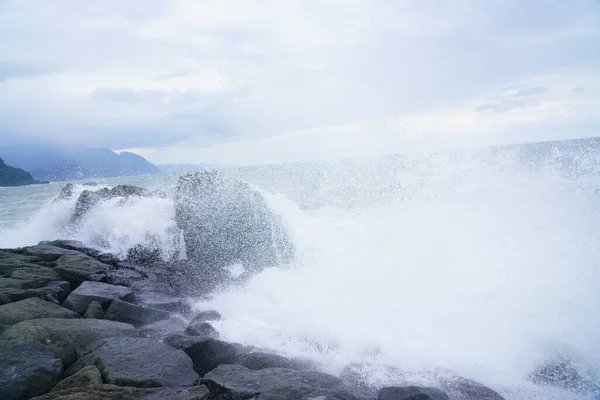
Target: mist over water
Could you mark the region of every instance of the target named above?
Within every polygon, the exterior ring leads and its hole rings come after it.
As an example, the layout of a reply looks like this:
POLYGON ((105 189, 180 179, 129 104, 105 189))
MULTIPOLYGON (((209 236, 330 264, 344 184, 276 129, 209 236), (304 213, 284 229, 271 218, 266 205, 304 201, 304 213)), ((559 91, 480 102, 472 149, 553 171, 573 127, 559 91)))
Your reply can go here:
MULTIPOLYGON (((300 166, 271 166, 228 171, 260 188, 273 211, 280 215, 298 249, 294 265, 263 271, 244 286, 198 302, 198 309, 217 309, 225 318, 216 325, 223 339, 273 349, 284 354, 312 358, 330 373, 347 374, 350 369, 371 384, 432 382, 431 371, 448 370, 491 386, 509 398, 578 399, 584 395, 535 386, 525 379, 539 364, 561 352, 580 362, 582 374, 600 367, 600 349, 595 341, 600 337, 600 268, 600 201, 596 154, 582 152, 567 162, 559 155, 533 167, 512 152, 460 152, 441 156, 394 159, 375 159, 300 166)), ((106 202, 88 214, 80 226, 64 230, 74 201, 55 205, 50 201, 57 188, 30 221, 0 233, 1 247, 30 244, 67 235, 121 255, 150 234, 158 237, 166 259, 180 251, 173 208, 171 199, 136 199, 106 202)), ((169 193, 177 177, 165 178, 159 185, 169 193)), ((130 183, 156 187, 157 182, 140 179, 130 183)))

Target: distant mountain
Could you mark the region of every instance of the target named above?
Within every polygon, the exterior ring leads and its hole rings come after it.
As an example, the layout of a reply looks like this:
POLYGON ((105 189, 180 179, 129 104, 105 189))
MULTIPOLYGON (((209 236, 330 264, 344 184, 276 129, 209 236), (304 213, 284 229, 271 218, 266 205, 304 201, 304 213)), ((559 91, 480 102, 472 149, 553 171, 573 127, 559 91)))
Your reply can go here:
POLYGON ((154 165, 135 153, 125 152, 118 154, 108 149, 92 148, 81 145, 72 145, 64 146, 52 144, 19 144, 21 145, 0 146, 0 151, 7 163, 26 170, 31 171, 31 175, 36 179, 54 181, 64 181, 94 178, 160 173, 159 169, 154 165))
POLYGON ((34 180, 31 174, 21 169, 12 167, 7 165, 1 157, 0 160, 0 186, 18 186, 34 184, 45 183, 34 180))

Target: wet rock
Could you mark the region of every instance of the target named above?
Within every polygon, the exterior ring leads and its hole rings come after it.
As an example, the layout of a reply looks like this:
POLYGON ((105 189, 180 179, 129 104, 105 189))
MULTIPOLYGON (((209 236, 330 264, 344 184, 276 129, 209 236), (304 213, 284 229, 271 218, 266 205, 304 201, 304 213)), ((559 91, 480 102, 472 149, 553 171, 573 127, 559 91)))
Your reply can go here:
POLYGON ((44 280, 57 281, 61 280, 60 275, 53 269, 48 267, 33 265, 35 266, 24 266, 13 271, 8 277, 15 279, 36 280, 44 280))
POLYGON ((164 337, 163 342, 164 343, 174 348, 183 350, 195 344, 203 341, 208 338, 201 336, 191 336, 187 335, 182 332, 177 332, 171 333, 164 337))
POLYGON ((64 256, 83 256, 83 254, 77 251, 66 249, 60 247, 49 245, 38 245, 30 247, 24 249, 24 255, 33 256, 38 258, 42 261, 48 261, 53 262, 64 256))
POLYGON ((126 322, 138 327, 159 321, 169 319, 172 315, 167 311, 154 309, 132 304, 124 301, 116 300, 111 303, 105 314, 105 319, 126 322))
POLYGON ((70 250, 74 250, 91 257, 96 257, 102 254, 99 250, 88 247, 83 242, 75 240, 55 240, 48 242, 40 242, 41 245, 42 243, 70 250))
POLYGON ((582 393, 591 393, 600 391, 600 384, 596 383, 592 377, 585 374, 584 368, 573 359, 565 355, 560 354, 550 360, 535 370, 529 377, 531 381, 539 385, 544 385, 557 387, 582 393))
POLYGON ((91 365, 83 368, 73 375, 61 381, 50 390, 53 392, 75 388, 86 388, 90 386, 103 384, 102 376, 100 371, 95 365, 91 365))
POLYGON ((453 400, 505 400, 502 396, 490 388, 482 384, 475 381, 454 375, 455 376, 446 376, 440 379, 441 387, 451 398, 453 400))
POLYGON ((184 314, 190 313, 192 308, 188 301, 184 299, 163 299, 161 300, 149 302, 145 304, 150 308, 158 309, 173 312, 184 314))
POLYGON ((412 386, 408 386, 406 387, 390 387, 382 388, 378 393, 378 400, 449 400, 448 395, 437 389, 412 386))
POLYGON ((307 361, 295 359, 291 359, 277 354, 274 352, 264 349, 259 349, 251 346, 249 347, 244 347, 236 359, 235 364, 239 365, 252 370, 256 370, 270 368, 285 368, 297 370, 307 370, 312 367, 311 363, 307 361))
POLYGON ((0 287, 0 305, 4 305, 29 298, 37 297, 51 302, 59 303, 53 296, 49 294, 43 289, 28 289, 8 288, 4 288, 0 287))
POLYGON ((0 277, 4 277, 8 278, 13 272, 19 269, 27 267, 35 268, 40 266, 37 264, 31 263, 27 263, 17 260, 8 259, 4 260, 0 259, 0 277))
POLYGON ((3 400, 21 400, 46 393, 58 382, 63 370, 63 363, 46 347, 39 343, 17 340, 2 340, 0 344, 0 393, 3 400))
POLYGON ((0 289, 4 288, 25 289, 36 289, 45 286, 48 280, 36 280, 26 279, 4 278, 0 278, 0 289))
POLYGON ((135 328, 131 325, 113 321, 88 319, 59 319, 49 318, 24 321, 10 327, 0 335, 0 341, 25 340, 40 343, 44 345, 63 361, 64 366, 68 366, 76 360, 78 351, 82 351, 87 346, 99 339, 121 336, 133 337, 138 336, 135 328))
POLYGON ((73 196, 74 185, 71 183, 67 183, 63 188, 56 198, 54 199, 54 203, 56 203, 67 200, 71 199, 73 196))
POLYGON ((220 313, 214 310, 208 310, 206 311, 201 311, 195 314, 194 318, 190 321, 190 325, 197 323, 208 321, 217 321, 222 319, 222 317, 220 313))
POLYGON ((182 387, 194 385, 197 381, 198 377, 193 368, 192 360, 183 352, 151 339, 143 338, 115 337, 101 340, 91 345, 92 351, 86 357, 98 367, 101 372, 105 382, 122 386, 141 387, 182 387))
POLYGON ((119 197, 128 197, 132 196, 141 197, 153 197, 153 194, 147 190, 139 187, 128 185, 119 185, 113 188, 104 188, 95 191, 85 190, 81 193, 76 203, 74 212, 71 219, 72 224, 80 221, 82 217, 96 205, 103 201, 104 201, 119 197))
POLYGON ((185 333, 192 336, 203 336, 215 338, 220 337, 217 331, 210 323, 206 322, 197 322, 195 323, 191 323, 185 328, 185 333))
POLYGON ((30 256, 21 254, 21 252, 14 249, 0 249, 0 262, 3 263, 9 262, 28 263, 36 263, 43 260, 36 256, 30 256))
POLYGON ((157 340, 162 341, 167 337, 172 334, 183 334, 186 325, 184 320, 175 316, 167 320, 165 320, 146 325, 138 329, 138 332, 140 336, 149 338, 153 338, 157 340))
POLYGON ((53 297, 61 303, 67 298, 70 293, 70 283, 66 281, 51 281, 46 283, 42 290, 53 297))
POLYGON ((161 251, 159 247, 157 242, 150 242, 145 245, 139 244, 131 248, 127 252, 127 260, 130 262, 143 265, 152 263, 161 260, 161 251))
POLYGON ((77 283, 88 281, 98 282, 105 279, 108 271, 115 267, 100 262, 88 256, 82 255, 65 255, 58 259, 55 269, 66 280, 77 283))
POLYGON ((116 285, 120 285, 129 286, 135 282, 140 281, 145 278, 140 272, 133 270, 121 268, 122 269, 109 270, 106 274, 106 282, 110 284, 116 285))
POLYGON ((81 314, 84 314, 91 302, 95 301, 104 306, 116 299, 123 299, 131 296, 132 292, 128 287, 108 284, 99 282, 83 282, 78 288, 71 292, 63 305, 68 308, 81 314))
POLYGON ((177 292, 167 283, 150 280, 145 280, 133 283, 130 287, 133 292, 135 301, 140 303, 145 304, 167 301, 178 297, 177 292))
POLYGON ((174 198, 177 224, 183 232, 188 258, 199 261, 218 269, 240 262, 250 270, 255 270, 289 261, 293 257, 294 249, 278 217, 271 212, 261 194, 251 189, 248 184, 225 176, 219 172, 199 172, 182 176, 179 180, 174 198))
POLYGON ((107 384, 96 385, 85 388, 73 388, 57 391, 32 399, 33 400, 119 400, 209 400, 210 398, 208 389, 204 386, 196 386, 184 388, 141 388, 125 387, 107 384))
POLYGON ((0 306, 0 324, 13 325, 23 321, 42 318, 80 318, 80 315, 70 310, 53 303, 35 297, 0 306))
POLYGON ((88 306, 83 316, 84 318, 91 319, 100 319, 104 318, 104 314, 105 314, 104 310, 102 306, 99 302, 95 301, 92 301, 88 306))
POLYGON ((195 341, 182 349, 193 361, 196 372, 202 376, 213 369, 222 364, 234 364, 242 348, 241 345, 226 342, 210 338, 204 337, 200 340, 195 341))
POLYGON ((270 400, 305 399, 321 399, 354 400, 360 397, 344 386, 340 380, 334 376, 312 371, 298 371, 282 368, 270 368, 258 370, 252 370, 236 365, 222 365, 208 373, 201 381, 210 391, 214 398, 270 400))

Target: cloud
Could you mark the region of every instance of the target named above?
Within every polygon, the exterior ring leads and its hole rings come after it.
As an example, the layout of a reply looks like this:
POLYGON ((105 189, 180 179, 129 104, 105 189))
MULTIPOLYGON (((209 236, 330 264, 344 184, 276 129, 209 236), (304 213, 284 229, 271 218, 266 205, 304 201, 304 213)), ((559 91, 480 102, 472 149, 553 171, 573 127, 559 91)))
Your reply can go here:
POLYGON ((549 120, 564 128, 564 136, 593 135, 594 114, 589 111, 599 100, 600 31, 598 2, 586 0, 561 4, 551 0, 520 1, 516 0, 460 0, 450 3, 439 0, 362 1, 358 0, 257 1, 229 0, 132 0, 125 3, 114 0, 92 3, 69 0, 8 0, 0 3, 0 137, 45 138, 60 141, 76 141, 115 149, 136 148, 160 162, 199 162, 202 157, 253 163, 262 155, 265 162, 323 157, 401 149, 416 141, 502 141, 509 137, 525 140, 541 139, 549 120), (254 149, 256 155, 240 156, 243 148, 254 149))

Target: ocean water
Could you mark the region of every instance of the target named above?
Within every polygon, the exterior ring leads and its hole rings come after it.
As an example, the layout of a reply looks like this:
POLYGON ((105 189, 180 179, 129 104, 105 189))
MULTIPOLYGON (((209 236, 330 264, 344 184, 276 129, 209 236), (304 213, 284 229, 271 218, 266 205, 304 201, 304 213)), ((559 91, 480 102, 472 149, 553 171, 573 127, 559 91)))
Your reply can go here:
MULTIPOLYGON (((413 382, 427 385, 446 370, 486 384, 510 399, 592 399, 594 395, 532 384, 527 377, 536 367, 558 354, 569 355, 587 380, 599 382, 600 347, 596 341, 600 336, 600 156, 586 148, 568 152, 554 151, 533 157, 518 150, 457 152, 434 156, 386 157, 361 160, 230 169, 224 172, 245 180, 261 191, 273 211, 281 216, 298 250, 293 266, 263 270, 245 285, 197 302, 198 309, 217 309, 225 318, 215 325, 224 339, 269 348, 285 355, 307 357, 317 362, 324 371, 340 375, 352 374, 373 385, 413 382)), ((159 238, 165 259, 185 252, 175 225, 171 198, 178 175, 160 175, 98 180, 101 185, 133 184, 166 191, 168 198, 116 200, 99 204, 77 228, 67 228, 74 201, 52 203, 64 183, 15 188, 0 188, 0 247, 24 246, 55 238, 74 238, 119 255, 151 234, 159 238)))

